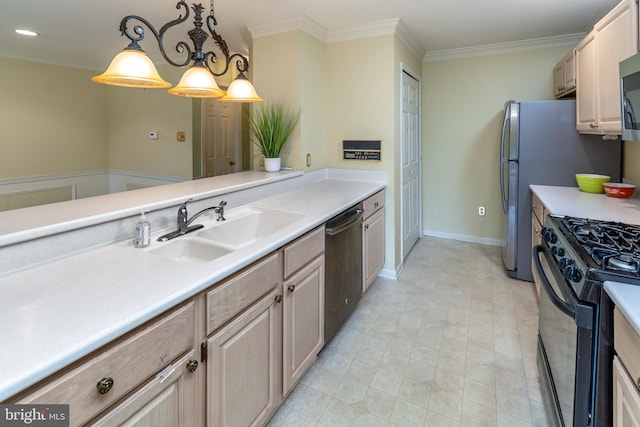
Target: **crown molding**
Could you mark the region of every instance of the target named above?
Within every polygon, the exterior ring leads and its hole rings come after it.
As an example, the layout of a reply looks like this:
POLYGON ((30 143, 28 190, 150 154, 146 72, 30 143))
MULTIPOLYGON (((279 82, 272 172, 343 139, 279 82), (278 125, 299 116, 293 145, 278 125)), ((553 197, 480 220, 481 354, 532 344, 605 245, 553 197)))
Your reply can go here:
POLYGON ((296 30, 301 30, 322 41, 326 42, 327 36, 327 30, 316 22, 304 15, 297 16, 298 17, 247 26, 247 28, 253 39, 264 37, 296 30))
POLYGON ((400 19, 396 28, 395 34, 415 56, 419 59, 424 57, 426 53, 425 49, 419 44, 411 34, 406 26, 402 20, 400 19))
POLYGON ((394 34, 400 21, 399 17, 371 23, 352 27, 347 29, 330 32, 327 38, 328 43, 343 41, 353 40, 384 35, 394 34))
POLYGON ((423 62, 430 62, 480 56, 511 53, 544 48, 571 46, 577 45, 584 37, 587 33, 576 33, 566 35, 540 38, 534 39, 485 45, 470 47, 427 52, 423 58, 423 62))
POLYGON ((304 15, 299 16, 299 17, 247 26, 247 28, 252 38, 254 39, 297 30, 304 31, 316 38, 326 43, 353 40, 384 35, 395 34, 407 47, 417 57, 422 59, 425 55, 425 50, 415 39, 410 33, 403 21, 399 18, 378 21, 368 24, 357 26, 342 30, 330 32, 319 24, 304 15))

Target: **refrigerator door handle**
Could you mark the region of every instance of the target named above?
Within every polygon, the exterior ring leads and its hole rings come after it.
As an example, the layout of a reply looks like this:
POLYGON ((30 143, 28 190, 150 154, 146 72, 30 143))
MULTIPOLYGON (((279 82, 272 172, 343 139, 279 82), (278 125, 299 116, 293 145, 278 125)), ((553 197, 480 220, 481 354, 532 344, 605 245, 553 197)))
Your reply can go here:
POLYGON ((504 156, 505 142, 505 137, 509 120, 510 111, 510 107, 508 105, 505 110, 502 129, 500 149, 500 183, 503 211, 506 216, 508 213, 507 199, 506 198, 504 180, 504 174, 505 164, 509 159, 504 156))

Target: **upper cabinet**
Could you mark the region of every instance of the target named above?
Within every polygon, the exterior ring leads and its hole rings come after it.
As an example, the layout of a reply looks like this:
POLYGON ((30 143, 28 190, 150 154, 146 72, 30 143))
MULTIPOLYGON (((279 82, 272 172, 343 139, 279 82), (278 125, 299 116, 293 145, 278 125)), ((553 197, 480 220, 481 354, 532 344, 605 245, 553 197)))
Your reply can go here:
POLYGON ((600 21, 595 25, 593 30, 578 44, 575 50, 577 87, 576 91, 577 119, 576 127, 580 133, 601 134, 621 134, 620 84, 618 68, 619 62, 635 54, 638 50, 638 7, 634 0, 623 0, 600 21))
POLYGON ((575 49, 572 49, 554 68, 554 97, 559 98, 575 93, 576 89, 576 76, 575 53, 575 49))

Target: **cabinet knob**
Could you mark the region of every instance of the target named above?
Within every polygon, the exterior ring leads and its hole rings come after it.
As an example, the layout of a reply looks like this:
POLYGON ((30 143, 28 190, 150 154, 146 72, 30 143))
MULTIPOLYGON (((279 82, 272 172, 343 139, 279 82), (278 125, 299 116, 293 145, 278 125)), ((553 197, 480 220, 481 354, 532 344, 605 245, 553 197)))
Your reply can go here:
POLYGON ((378 208, 379 206, 379 202, 375 202, 374 205, 375 208, 378 208))
POLYGON ((294 284, 290 284, 287 289, 291 292, 294 292, 295 288, 295 285, 294 284))
POLYGON ((283 298, 282 295, 278 294, 274 297, 276 303, 281 303, 283 298))
POLYGON ((598 124, 596 123, 590 123, 590 128, 595 129, 599 128, 598 127, 598 124))
POLYGON ((365 226, 365 230, 368 230, 369 228, 369 224, 366 224, 365 226))
POLYGON ((96 386, 99 393, 99 394, 103 395, 108 393, 112 388, 114 384, 114 380, 113 379, 109 377, 104 377, 106 378, 103 378, 98 382, 96 386))
POLYGON ((192 373, 196 371, 198 366, 198 361, 196 360, 191 360, 187 362, 186 367, 186 368, 189 373, 192 373))

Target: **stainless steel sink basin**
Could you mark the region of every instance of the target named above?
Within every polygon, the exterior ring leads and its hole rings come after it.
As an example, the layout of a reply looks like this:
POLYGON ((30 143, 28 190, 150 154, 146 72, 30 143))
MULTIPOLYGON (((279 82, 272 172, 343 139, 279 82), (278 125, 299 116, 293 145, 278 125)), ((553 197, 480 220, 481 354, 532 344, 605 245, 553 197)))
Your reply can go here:
POLYGON ((176 261, 197 264, 208 262, 232 252, 230 249, 225 248, 212 244, 192 239, 182 239, 178 238, 155 248, 150 249, 149 252, 176 261))
POLYGON ((292 212, 259 208, 242 208, 236 212, 229 212, 226 221, 208 227, 196 233, 197 237, 211 241, 221 245, 239 248, 248 245, 269 235, 279 230, 304 217, 303 214, 292 212))

